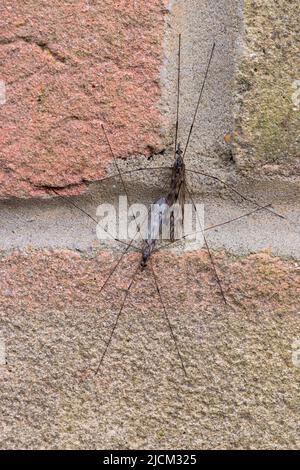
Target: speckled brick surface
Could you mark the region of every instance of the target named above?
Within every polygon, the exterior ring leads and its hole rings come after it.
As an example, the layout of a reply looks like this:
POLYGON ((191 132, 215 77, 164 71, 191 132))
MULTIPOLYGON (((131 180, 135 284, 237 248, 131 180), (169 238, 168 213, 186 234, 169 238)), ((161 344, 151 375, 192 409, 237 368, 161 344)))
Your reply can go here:
MULTIPOLYGON (((28 1, 4 0, 0 6, 0 79, 6 83, 6 103, 0 96, 0 198, 13 198, 1 203, 0 280, 0 448, 5 449, 222 449, 300 449, 300 306, 300 273, 297 255, 299 216, 297 185, 299 173, 297 127, 299 115, 294 110, 292 81, 299 78, 294 59, 295 3, 284 0, 217 0, 213 1, 181 0, 28 1), (93 185, 84 196, 88 186, 112 170, 112 158, 100 125, 104 123, 117 157, 131 157, 121 165, 123 171, 145 165, 145 156, 173 147, 176 105, 178 31, 183 32, 179 139, 185 141, 194 111, 212 43, 216 40, 216 49, 195 124, 186 166, 216 175, 261 204, 273 202, 273 208, 287 217, 284 221, 262 211, 243 225, 241 220, 226 225, 225 235, 209 240, 228 304, 223 301, 206 251, 181 254, 161 251, 153 255, 152 261, 163 300, 162 306, 150 267, 137 272, 99 374, 94 375, 141 255, 126 255, 103 291, 103 284, 121 252, 98 251, 94 238, 94 226, 81 211, 94 215, 97 205, 125 192, 115 179, 93 185), (38 196, 54 197, 53 186, 63 195, 77 194, 78 198, 41 201, 38 196), (172 325, 188 376, 183 372, 165 313, 172 325), (270 176, 285 180, 275 185, 266 181, 270 176), (254 252, 269 245, 268 251, 241 256, 242 252, 254 252), (239 100, 234 131, 234 100, 239 100), (217 247, 227 248, 230 252, 215 251, 217 247)), ((247 211, 233 200, 227 201, 222 191, 195 178, 191 190, 206 205, 208 224, 231 219, 247 211)), ((168 182, 161 169, 172 155, 167 152, 153 158, 148 165, 158 165, 158 175, 131 173, 127 184, 134 201, 152 202, 152 186, 164 192, 168 182)))
POLYGON ((136 255, 127 256, 105 291, 100 294, 100 287, 116 259, 103 252, 89 259, 69 251, 27 251, 3 256, 0 263, 1 301, 1 326, 6 347, 7 365, 1 367, 1 448, 114 448, 189 448, 272 448, 299 448, 299 392, 300 364, 293 363, 293 343, 300 338, 300 281, 299 268, 295 262, 280 260, 265 253, 238 258, 216 253, 215 258, 229 304, 224 306, 214 280, 207 255, 203 252, 181 256, 160 253, 152 259, 166 307, 175 332, 188 374, 187 379, 183 374, 149 269, 137 276, 103 365, 96 377, 93 371, 97 365, 138 259, 136 255))
POLYGON ((1 66, 0 79, 6 82, 6 104, 0 107, 0 197, 18 196, 18 197, 43 195, 41 187, 46 185, 57 186, 79 185, 78 191, 83 190, 85 182, 93 181, 102 176, 111 157, 100 126, 104 123, 114 145, 116 155, 125 157, 131 154, 149 154, 162 148, 160 131, 162 120, 159 109, 160 97, 159 76, 162 57, 162 44, 166 1, 162 0, 140 0, 136 2, 120 0, 62 2, 57 0, 46 2, 38 0, 22 2, 15 0, 4 0, 1 4, 0 62, 1 66))

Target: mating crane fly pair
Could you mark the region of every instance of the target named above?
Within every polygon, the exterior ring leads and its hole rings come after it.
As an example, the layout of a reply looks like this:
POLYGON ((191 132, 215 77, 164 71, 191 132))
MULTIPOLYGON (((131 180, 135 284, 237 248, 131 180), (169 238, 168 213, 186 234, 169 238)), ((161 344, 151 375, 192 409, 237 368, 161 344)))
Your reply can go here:
MULTIPOLYGON (((183 208, 186 192, 191 200, 194 209, 196 209, 193 197, 186 180, 186 171, 206 177, 218 182, 244 200, 253 204, 256 208, 251 211, 233 219, 206 228, 202 227, 197 211, 196 212, 205 247, 208 253, 214 277, 224 303, 227 303, 221 280, 218 274, 212 253, 210 249, 205 235, 206 231, 222 226, 249 216, 260 210, 266 210, 283 219, 284 217, 272 210, 270 205, 263 206, 242 194, 233 187, 216 176, 186 168, 184 160, 188 149, 194 126, 213 59, 215 48, 215 42, 212 46, 191 125, 183 151, 178 140, 180 101, 181 44, 181 35, 179 35, 178 53, 177 98, 174 155, 174 162, 171 168, 172 173, 169 191, 165 197, 161 197, 155 204, 165 207, 152 224, 148 237, 145 241, 142 249, 135 245, 134 241, 139 231, 138 223, 135 235, 129 243, 112 236, 107 232, 112 239, 126 246, 124 251, 110 272, 98 293, 102 292, 119 266, 124 257, 131 247, 141 252, 141 260, 136 269, 125 292, 124 297, 97 367, 95 374, 100 370, 115 332, 137 273, 149 266, 151 271, 162 309, 172 337, 183 372, 187 377, 187 373, 174 331, 163 298, 158 279, 151 261, 151 256, 156 250, 157 236, 161 230, 163 222, 163 212, 178 202, 183 208)), ((100 180, 101 181, 117 176, 122 184, 125 193, 129 201, 127 188, 115 154, 103 124, 102 129, 117 171, 116 175, 109 176, 100 180)), ((67 199, 67 202, 77 208, 97 224, 97 220, 77 204, 67 199)), ((170 223, 170 244, 174 243, 174 230, 174 226, 170 223)), ((132 173, 148 169, 142 168, 125 172, 132 173)), ((62 198, 66 198, 58 193, 56 189, 52 188, 53 192, 62 198)), ((180 239, 187 238, 187 234, 180 239)))

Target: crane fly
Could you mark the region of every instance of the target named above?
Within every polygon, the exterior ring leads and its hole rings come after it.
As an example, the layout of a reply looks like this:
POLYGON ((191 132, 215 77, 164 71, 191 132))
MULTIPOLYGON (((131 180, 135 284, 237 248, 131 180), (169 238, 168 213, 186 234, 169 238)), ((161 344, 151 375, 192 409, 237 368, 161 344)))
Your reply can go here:
MULTIPOLYGON (((163 226, 165 213, 170 211, 170 241, 165 247, 170 246, 189 237, 187 233, 179 239, 174 236, 174 215, 172 211, 173 204, 179 204, 184 215, 183 207, 187 196, 195 210, 196 208, 194 198, 186 177, 190 173, 207 178, 218 183, 245 201, 254 205, 255 208, 234 218, 206 228, 202 224, 196 211, 204 246, 207 251, 213 276, 223 302, 228 305, 228 300, 211 250, 206 237, 206 232, 247 217, 259 211, 267 211, 280 218, 285 218, 273 210, 270 204, 262 205, 242 193, 218 177, 205 172, 193 170, 186 167, 185 161, 192 135, 194 126, 212 67, 216 43, 212 45, 198 97, 195 110, 184 147, 178 141, 180 106, 181 45, 181 35, 179 35, 178 54, 176 120, 172 168, 160 167, 155 170, 171 169, 171 177, 165 192, 155 203, 159 209, 155 217, 151 219, 148 237, 144 241, 142 247, 138 246, 136 239, 140 228, 133 214, 133 218, 137 224, 135 234, 129 242, 111 235, 111 239, 125 247, 121 255, 110 271, 103 283, 99 288, 99 294, 104 291, 116 270, 120 267, 122 259, 132 248, 140 252, 141 257, 128 284, 104 348, 94 372, 98 374, 104 362, 128 299, 129 295, 138 273, 147 269, 152 277, 157 295, 181 366, 183 373, 187 377, 187 370, 179 346, 176 334, 171 321, 161 288, 158 275, 152 262, 152 255, 159 250, 157 242, 163 226)), ((102 123, 103 134, 111 154, 117 173, 101 179, 100 182, 117 176, 120 181, 127 198, 130 202, 128 190, 124 177, 125 173, 131 174, 137 171, 146 171, 147 167, 122 172, 119 165, 111 142, 105 128, 102 123)), ((98 225, 99 221, 79 205, 60 194, 57 188, 48 188, 58 196, 66 200, 78 210, 82 212, 98 225)))

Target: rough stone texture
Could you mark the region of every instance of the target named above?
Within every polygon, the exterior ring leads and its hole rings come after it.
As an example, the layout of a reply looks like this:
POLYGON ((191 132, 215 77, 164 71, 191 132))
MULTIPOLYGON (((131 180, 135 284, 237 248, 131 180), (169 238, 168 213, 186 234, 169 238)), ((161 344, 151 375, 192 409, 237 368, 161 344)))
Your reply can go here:
POLYGON ((293 87, 293 83, 300 79, 300 70, 297 56, 299 49, 299 5, 297 1, 283 0, 244 0, 244 29, 242 57, 239 62, 237 78, 238 107, 236 119, 236 131, 235 158, 240 169, 246 173, 257 173, 261 175, 289 177, 299 180, 300 172, 300 148, 299 133, 300 121, 299 92, 293 87))
POLYGON ((0 107, 0 133, 1 138, 0 163, 0 197, 17 196, 30 196, 43 194, 40 186, 62 186, 75 185, 84 190, 85 182, 96 180, 103 175, 107 162, 112 159, 101 129, 101 123, 105 123, 117 156, 125 157, 134 153, 150 154, 162 149, 161 134, 162 117, 158 109, 160 98, 159 77, 162 58, 162 46, 165 10, 165 0, 140 1, 108 0, 99 2, 79 0, 70 2, 33 0, 22 2, 15 0, 3 0, 0 7, 1 24, 0 47, 1 80, 6 81, 7 103, 0 107))
MULTIPOLYGON (((201 448, 300 449, 299 382, 300 300, 300 265, 290 257, 299 257, 299 195, 294 133, 297 115, 291 102, 294 62, 289 58, 295 45, 291 39, 295 18, 295 1, 244 2, 245 50, 240 63, 238 87, 241 108, 237 120, 238 141, 232 161, 234 67, 241 26, 241 0, 115 1, 3 1, 0 7, 2 29, 0 39, 1 78, 7 82, 7 103, 1 107, 0 197, 54 196, 45 186, 63 187, 61 194, 82 193, 90 183, 115 167, 100 128, 104 121, 118 157, 132 157, 120 164, 123 171, 145 165, 145 155, 173 147, 176 76, 177 32, 183 32, 180 139, 184 141, 197 99, 211 44, 216 39, 217 48, 186 160, 187 168, 209 172, 234 184, 235 189, 264 205, 272 201, 274 209, 286 216, 286 221, 263 212, 217 229, 209 240, 214 248, 227 247, 230 253, 214 252, 216 263, 229 304, 224 306, 206 252, 183 254, 157 252, 152 259, 166 308, 175 332, 189 377, 184 376, 149 268, 137 275, 101 371, 93 375, 140 255, 130 253, 122 262, 104 292, 100 289, 123 247, 114 248, 114 252, 100 251, 94 235, 95 224, 70 204, 74 203, 94 216, 97 205, 124 193, 114 178, 91 186, 89 194, 62 200, 13 200, 1 202, 0 256, 0 349, 5 344, 7 363, 0 366, 1 449, 60 448, 201 448), (289 176, 288 183, 266 184, 261 174, 289 176), (263 253, 240 256, 267 247, 263 253), (271 256, 272 250, 286 259, 271 256), (281 136, 285 125, 287 137, 281 136)), ((186 173, 197 201, 206 203, 206 224, 217 224, 254 208, 218 182, 186 173)), ((146 165, 160 169, 127 175, 126 181, 135 202, 152 202, 169 182, 163 168, 172 156, 156 155, 146 165)))
POLYGON ((1 367, 1 448, 66 448, 70 449, 97 448, 212 448, 299 449, 299 388, 300 368, 292 360, 293 340, 300 340, 300 283, 299 268, 294 262, 284 261, 264 253, 241 258, 215 253, 218 272, 222 278, 229 306, 223 304, 214 279, 207 254, 203 252, 180 256, 159 253, 153 257, 153 264, 187 370, 188 378, 183 375, 169 330, 157 296, 150 269, 138 274, 102 368, 96 377, 94 372, 128 284, 137 266, 138 256, 133 253, 125 259, 104 292, 98 292, 114 261, 109 253, 100 253, 94 258, 86 258, 70 251, 26 251, 2 256, 0 268, 2 325, 7 354, 7 365, 1 367))

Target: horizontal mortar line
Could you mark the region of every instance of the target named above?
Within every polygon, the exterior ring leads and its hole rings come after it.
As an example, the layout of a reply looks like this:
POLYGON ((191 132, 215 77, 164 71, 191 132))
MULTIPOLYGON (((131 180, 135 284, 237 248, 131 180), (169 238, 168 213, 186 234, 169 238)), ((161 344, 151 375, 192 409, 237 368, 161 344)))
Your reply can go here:
MULTIPOLYGON (((49 201, 8 202, 0 204, 0 215, 1 219, 0 234, 0 250, 24 249, 29 246, 38 249, 66 249, 86 251, 97 248, 96 225, 81 213, 64 201, 57 199, 49 201)), ((300 206, 296 206, 284 213, 295 221, 294 224, 265 212, 261 211, 250 218, 242 219, 208 232, 207 237, 212 248, 219 249, 223 248, 230 252, 238 254, 248 253, 270 248, 275 255, 293 257, 300 260, 300 206)), ((231 201, 206 198, 204 202, 205 212, 205 226, 218 224, 248 212, 250 206, 233 204, 231 201)), ((88 204, 81 199, 80 206, 88 213, 95 217, 97 204, 88 204)), ((115 242, 114 247, 109 241, 98 246, 104 249, 108 248, 117 251, 123 248, 115 242)), ((276 206, 276 210, 280 213, 280 206, 276 206)))

